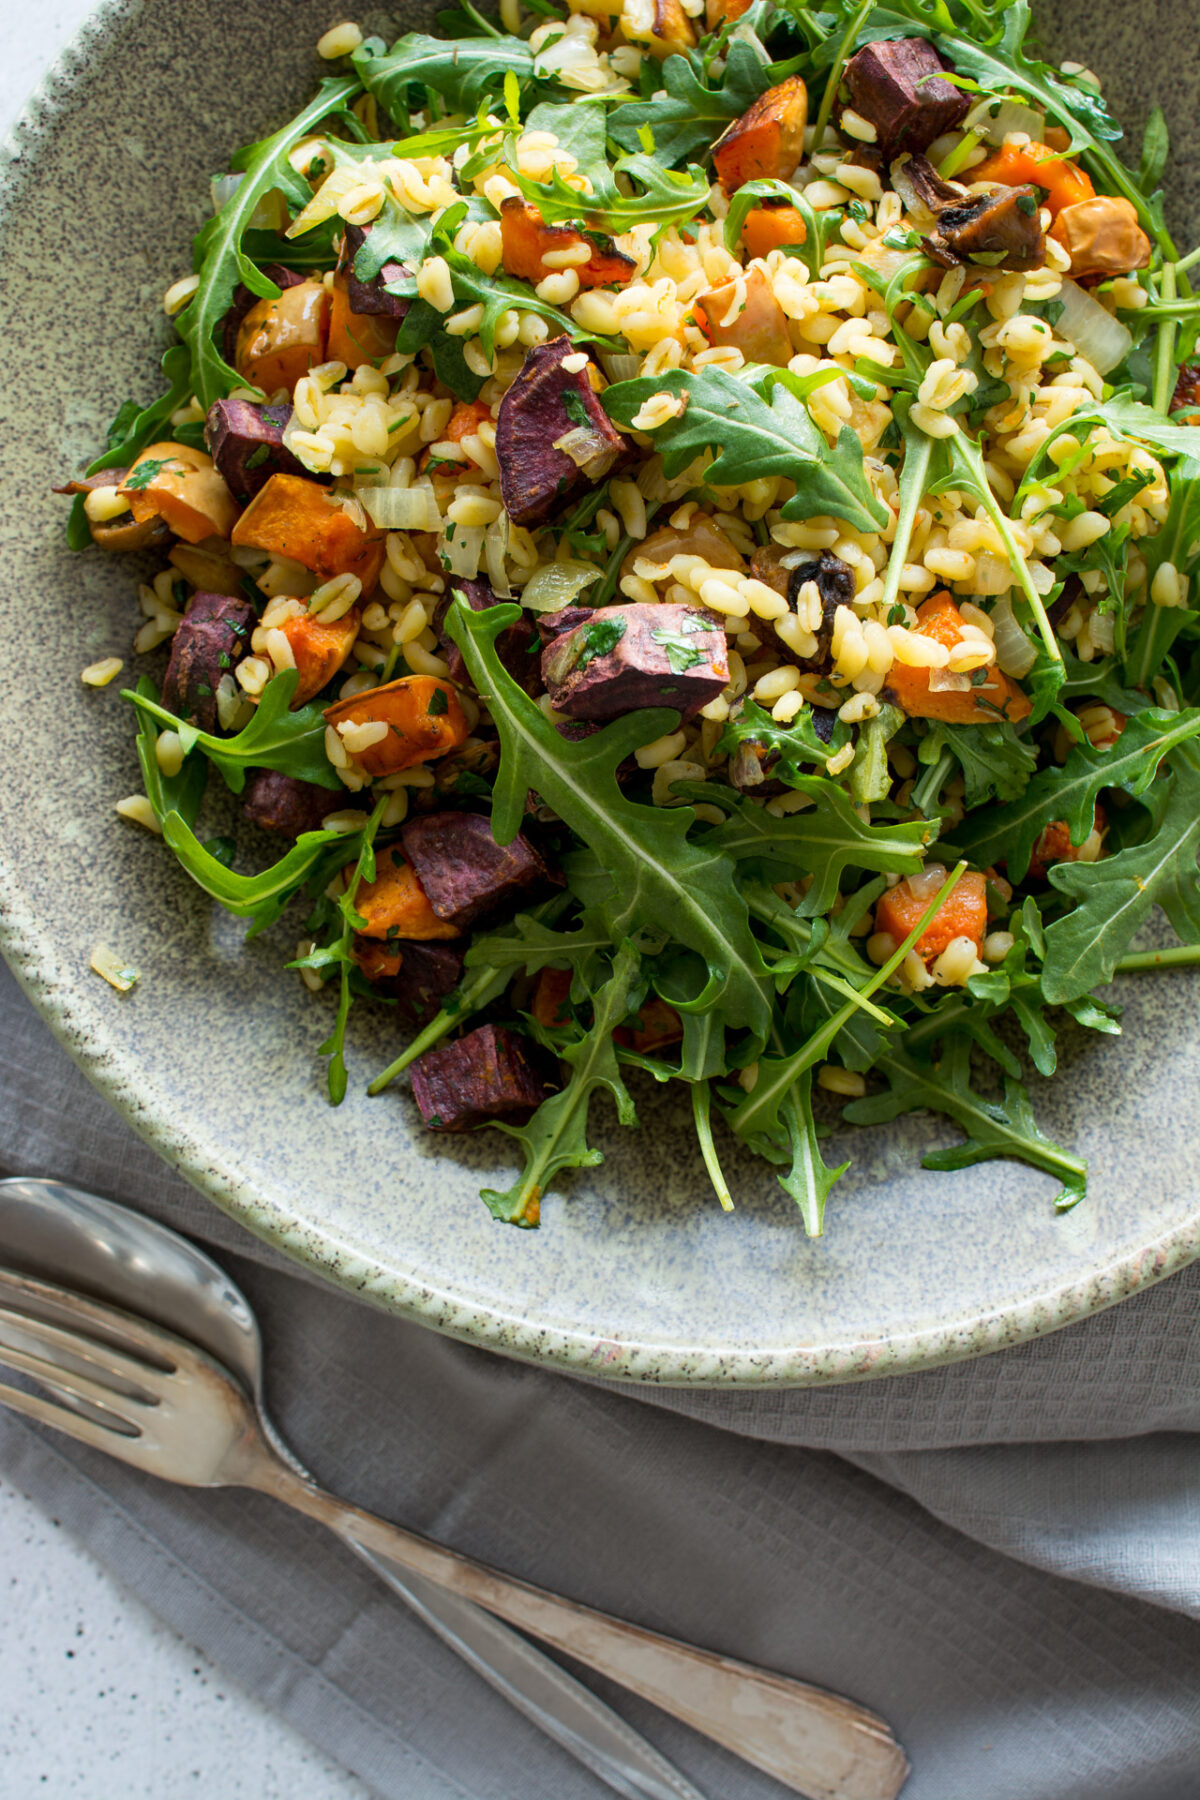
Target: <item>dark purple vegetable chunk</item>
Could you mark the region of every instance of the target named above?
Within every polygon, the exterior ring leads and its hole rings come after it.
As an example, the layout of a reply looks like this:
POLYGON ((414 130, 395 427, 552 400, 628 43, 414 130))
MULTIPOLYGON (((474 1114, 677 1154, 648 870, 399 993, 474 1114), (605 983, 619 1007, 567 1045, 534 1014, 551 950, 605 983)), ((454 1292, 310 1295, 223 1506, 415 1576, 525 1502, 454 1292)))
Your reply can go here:
POLYGON ((254 497, 272 474, 283 473, 310 477, 310 473, 284 445, 283 434, 293 412, 290 404, 258 405, 242 400, 224 399, 216 401, 207 414, 204 429, 205 440, 217 469, 236 498, 246 503, 254 497))
POLYGON ((436 916, 463 930, 503 909, 517 906, 549 881, 550 873, 540 853, 521 832, 506 846, 496 844, 488 818, 475 813, 443 812, 409 819, 401 833, 402 847, 436 916))
POLYGON ((627 447, 627 441, 616 431, 591 386, 586 367, 573 372, 562 367, 566 359, 580 353, 565 334, 529 350, 521 370, 501 402, 497 421, 495 446, 503 501, 510 518, 519 525, 539 525, 604 475, 627 447), (584 425, 598 434, 598 450, 610 456, 606 466, 598 462, 587 475, 556 442, 584 425))
POLYGON ((182 718, 211 733, 219 731, 215 692, 223 675, 231 670, 247 649, 256 614, 247 600, 220 594, 196 592, 174 636, 162 691, 162 704, 182 718))
POLYGON ((856 589, 855 573, 844 561, 826 550, 818 558, 802 563, 790 572, 788 594, 789 603, 795 612, 801 590, 810 580, 815 582, 821 597, 822 617, 820 626, 816 632, 817 649, 813 657, 806 659, 796 658, 800 666, 825 673, 831 665, 831 644, 836 612, 839 606, 850 606, 856 589))
MULTIPOLYGON (((235 362, 238 331, 247 314, 261 297, 242 284, 237 285, 232 302, 221 323, 221 341, 225 361, 232 366, 235 362)), ((282 290, 300 284, 308 277, 278 264, 262 265, 261 273, 282 290)))
MULTIPOLYGON (((496 649, 499 660, 525 692, 535 697, 542 692, 540 661, 534 649, 539 635, 534 621, 526 614, 498 635, 496 649)), ((454 593, 459 591, 472 611, 482 611, 500 603, 487 580, 480 578, 471 580, 458 578, 452 580, 449 592, 438 604, 432 624, 440 639, 439 652, 447 663, 450 680, 461 686, 468 678, 462 652, 444 630, 445 621, 454 593)))
POLYGON ((395 1001, 396 1013, 402 1022, 419 1030, 439 1012, 443 999, 461 982, 465 950, 453 944, 405 940, 402 945, 359 936, 354 940, 353 957, 358 967, 379 993, 395 1001))
POLYGON ((686 721, 721 692, 729 680, 724 623, 702 608, 678 604, 629 604, 595 609, 587 620, 549 643, 542 656, 542 673, 556 708, 576 719, 609 719, 644 707, 675 707, 686 721))
POLYGON ((971 104, 966 94, 941 77, 946 66, 926 38, 914 38, 868 43, 848 61, 843 76, 853 110, 877 128, 876 146, 889 161, 902 150, 923 151, 938 137, 961 123, 971 104))
POLYGON ((243 810, 252 823, 272 834, 294 839, 303 833, 320 830, 323 818, 337 808, 337 795, 326 789, 274 770, 260 769, 249 773, 243 793, 243 810))
POLYGON ((455 1041, 428 1051, 412 1065, 412 1090, 426 1127, 449 1132, 463 1131, 495 1119, 523 1123, 547 1096, 546 1086, 531 1064, 521 1037, 506 1028, 488 1024, 455 1041))
POLYGON ((341 262, 348 275, 348 297, 350 309, 356 313, 377 315, 403 320, 412 305, 411 299, 387 293, 387 284, 409 277, 414 273, 404 264, 394 260, 385 261, 376 276, 368 281, 361 281, 354 272, 356 258, 370 232, 370 227, 346 225, 341 262))
POLYGON ((1008 189, 941 210, 936 230, 925 244, 936 260, 954 265, 975 257, 986 256, 990 265, 1009 272, 1026 272, 1040 267, 1045 260, 1045 238, 1039 215, 1040 198, 1036 187, 1025 186, 1008 189))

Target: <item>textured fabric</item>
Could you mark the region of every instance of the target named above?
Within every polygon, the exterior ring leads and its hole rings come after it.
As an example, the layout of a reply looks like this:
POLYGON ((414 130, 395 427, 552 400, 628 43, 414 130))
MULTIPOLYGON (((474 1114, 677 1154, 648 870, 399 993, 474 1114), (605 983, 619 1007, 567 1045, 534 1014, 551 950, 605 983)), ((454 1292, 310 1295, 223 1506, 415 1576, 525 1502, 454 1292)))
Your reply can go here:
MULTIPOLYGON (((648 1625, 850 1693, 892 1721, 914 1765, 905 1800, 1195 1800, 1200 1791, 1200 1500, 1197 1270, 1041 1342, 927 1374, 821 1390, 749 1395, 650 1392, 574 1380, 497 1358, 384 1316, 308 1278, 217 1211, 138 1142, 54 1044, 5 971, 0 970, 0 1172, 54 1175, 137 1205, 215 1248, 261 1315, 271 1408, 289 1441, 330 1488, 498 1565, 648 1625)), ((0 1472, 50 1507, 158 1612, 389 1800, 600 1800, 607 1790, 509 1709, 320 1529, 255 1495, 170 1489, 0 1413, 0 1472)), ((621 1690, 596 1686, 714 1800, 772 1800, 785 1790, 621 1690)))

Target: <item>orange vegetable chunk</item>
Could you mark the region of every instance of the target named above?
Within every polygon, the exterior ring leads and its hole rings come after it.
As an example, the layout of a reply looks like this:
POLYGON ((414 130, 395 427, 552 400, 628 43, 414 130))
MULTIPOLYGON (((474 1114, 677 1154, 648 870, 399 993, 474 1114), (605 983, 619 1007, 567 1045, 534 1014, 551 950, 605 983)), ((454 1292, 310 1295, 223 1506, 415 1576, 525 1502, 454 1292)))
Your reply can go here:
MULTIPOLYGON (((961 724, 996 723, 1004 719, 1013 724, 1029 715, 1033 707, 1019 686, 995 666, 986 670, 984 681, 965 689, 930 690, 930 669, 908 666, 896 660, 887 677, 887 685, 901 708, 910 716, 930 718, 961 724)), ((949 646, 957 642, 963 625, 962 615, 948 593, 939 590, 917 608, 917 632, 949 646)))
POLYGON ((537 1023, 548 1029, 559 1028, 569 1023, 570 1016, 567 1007, 572 981, 572 971, 545 967, 539 973, 530 1009, 531 1015, 537 1023))
POLYGON ((970 171, 971 182, 989 181, 1011 186, 1033 184, 1047 191, 1046 205, 1054 219, 1064 208, 1095 197, 1095 190, 1090 178, 1076 163, 1044 143, 1029 142, 1023 145, 1007 145, 970 171))
POLYGON ((507 274, 536 283, 555 271, 542 260, 547 253, 587 246, 592 252, 587 262, 573 266, 582 288, 628 283, 636 271, 636 261, 618 249, 611 238, 602 238, 599 243, 570 226, 546 224, 536 206, 527 203, 518 196, 508 196, 501 205, 502 263, 507 274))
POLYGON ((234 544, 253 546, 297 562, 324 579, 347 572, 358 576, 367 595, 376 585, 385 554, 385 533, 370 526, 364 531, 352 513, 329 490, 317 482, 289 474, 272 474, 238 520, 231 537, 234 544))
POLYGON ((771 178, 786 179, 794 173, 803 154, 804 134, 807 121, 807 90, 802 77, 792 76, 758 97, 741 117, 731 124, 713 147, 713 160, 724 191, 730 194, 750 180, 771 178))
POLYGON ((361 623, 360 608, 350 609, 339 618, 327 622, 318 615, 304 614, 285 619, 279 628, 288 640, 300 678, 292 703, 293 710, 307 703, 327 685, 344 665, 350 654, 361 623))
POLYGON ((362 936, 372 938, 394 937, 421 940, 452 939, 461 936, 458 928, 436 916, 414 871, 398 847, 389 847, 378 853, 376 879, 369 883, 361 883, 356 893, 355 908, 366 923, 360 930, 362 936))
POLYGON ((343 271, 334 275, 329 317, 326 360, 343 362, 352 371, 364 365, 377 363, 394 352, 399 320, 382 315, 356 313, 351 310, 349 298, 349 278, 343 271))
POLYGON ((754 208, 747 214, 740 231, 741 242, 750 258, 764 258, 775 248, 804 244, 807 238, 807 226, 803 217, 796 208, 785 203, 773 203, 754 208))
MULTIPOLYGON (((964 871, 953 890, 934 915, 915 946, 918 955, 928 962, 940 955, 954 939, 961 937, 971 938, 978 949, 982 944, 987 925, 986 882, 983 873, 964 871)), ((875 930, 891 935, 898 946, 917 925, 942 883, 926 874, 917 878, 918 884, 915 890, 909 878, 902 879, 898 885, 882 895, 876 906, 875 930)))
POLYGON ((329 298, 321 279, 310 279, 283 290, 276 300, 260 299, 248 310, 238 330, 234 365, 243 379, 269 396, 282 388, 290 394, 298 380, 314 366, 325 361, 329 314, 329 298))
POLYGON ((697 40, 695 29, 679 0, 653 0, 647 9, 636 8, 626 0, 620 18, 625 37, 661 61, 674 54, 681 54, 696 46, 697 40))
POLYGON ((1062 208, 1049 234, 1070 254, 1072 276, 1119 274, 1148 266, 1152 254, 1150 241, 1140 226, 1137 211, 1132 202, 1123 198, 1104 195, 1062 208))
POLYGON ((207 454, 180 443, 164 441, 153 444, 143 451, 128 473, 120 490, 128 497, 133 518, 139 525, 160 516, 175 535, 189 544, 198 544, 209 537, 228 540, 238 518, 238 504, 207 454))
POLYGON ((360 752, 352 752, 355 762, 372 777, 386 775, 444 756, 461 744, 469 732, 455 688, 442 678, 415 673, 328 707, 324 715, 329 725, 385 723, 388 729, 387 735, 360 752))
POLYGON ((749 10, 754 0, 706 0, 705 18, 707 30, 713 32, 726 22, 733 22, 740 18, 749 10))
POLYGON ((697 321, 713 346, 733 345, 742 351, 746 361, 786 366, 794 353, 786 316, 774 294, 769 278, 761 268, 752 268, 747 274, 726 282, 702 295, 693 308, 697 321))

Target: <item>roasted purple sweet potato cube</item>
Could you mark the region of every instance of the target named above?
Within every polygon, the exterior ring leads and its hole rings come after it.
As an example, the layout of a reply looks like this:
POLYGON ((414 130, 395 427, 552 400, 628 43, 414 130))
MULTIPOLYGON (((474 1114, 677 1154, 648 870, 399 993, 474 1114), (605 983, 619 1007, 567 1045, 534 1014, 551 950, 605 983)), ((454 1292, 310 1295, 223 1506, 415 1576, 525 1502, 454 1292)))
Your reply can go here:
POLYGON ((378 992, 395 1002, 397 1016, 406 1024, 418 1029, 428 1023, 439 1011, 443 1000, 461 981, 464 963, 464 950, 455 944, 407 940, 402 943, 357 936, 351 954, 360 971, 378 992))
MULTIPOLYGON (((239 283, 235 289, 233 299, 220 324, 222 349, 226 361, 232 366, 235 362, 238 332, 245 317, 261 297, 255 294, 244 284, 239 283)), ((276 264, 262 265, 261 273, 282 290, 298 285, 307 279, 305 275, 276 264)))
POLYGON ((565 334, 529 350, 521 370, 501 401, 496 428, 495 452, 499 466, 502 499, 511 521, 520 525, 539 525, 605 476, 629 445, 613 425, 589 382, 589 364, 571 370, 563 365, 582 354, 565 334), (586 428, 592 434, 591 445, 575 445, 584 467, 557 444, 563 439, 586 428))
POLYGON ((535 846, 520 832, 507 846, 497 845, 488 819, 480 814, 447 811, 409 819, 401 833, 402 848, 436 916, 464 931, 482 919, 522 903, 551 880, 547 865, 535 846))
POLYGON ((269 833, 292 839, 304 833, 320 830, 324 817, 338 808, 338 795, 325 788, 296 778, 276 770, 258 769, 248 775, 242 797, 244 813, 251 822, 269 833))
POLYGON ((290 404, 258 405, 243 400, 221 399, 211 407, 205 420, 204 437, 217 469, 236 498, 244 502, 251 501, 272 474, 279 473, 307 476, 311 474, 284 445, 283 435, 292 413, 290 404))
POLYGON ((358 254, 370 232, 370 227, 346 225, 340 266, 346 270, 348 277, 348 300, 351 311, 360 314, 370 314, 403 320, 412 305, 411 299, 386 292, 388 284, 411 276, 413 271, 397 260, 384 261, 376 276, 366 281, 359 279, 355 272, 355 264, 358 254))
POLYGON ((496 1119, 523 1123, 548 1095, 545 1085, 532 1065, 521 1038, 507 1028, 487 1024, 461 1038, 424 1053, 412 1066, 412 1091, 426 1126, 436 1131, 459 1132, 496 1119))
POLYGON ((931 44, 923 37, 868 43, 847 62, 843 78, 853 110, 877 128, 876 146, 889 161, 902 151, 922 152, 938 137, 960 124, 971 104, 967 95, 944 78, 945 65, 931 44))
POLYGON ((162 704, 182 718, 211 733, 219 731, 216 694, 222 676, 231 671, 246 650, 255 620, 255 610, 248 601, 216 593, 196 592, 174 636, 162 691, 162 704))
MULTIPOLYGON (((537 640, 537 629, 532 619, 526 614, 498 635, 496 644, 497 658, 527 694, 534 698, 542 692, 540 661, 532 647, 537 640)), ((440 640, 439 652, 447 663, 449 678, 460 686, 469 679, 461 651, 445 631, 445 619, 455 592, 461 594, 472 611, 482 611, 501 603, 486 579, 452 579, 448 593, 436 607, 433 624, 440 640)))
POLYGON ((700 607, 680 604, 630 604, 596 609, 587 622, 556 638, 542 654, 542 673, 556 709, 578 719, 607 719, 647 707, 674 707, 686 721, 720 693, 730 679, 723 621, 700 607))

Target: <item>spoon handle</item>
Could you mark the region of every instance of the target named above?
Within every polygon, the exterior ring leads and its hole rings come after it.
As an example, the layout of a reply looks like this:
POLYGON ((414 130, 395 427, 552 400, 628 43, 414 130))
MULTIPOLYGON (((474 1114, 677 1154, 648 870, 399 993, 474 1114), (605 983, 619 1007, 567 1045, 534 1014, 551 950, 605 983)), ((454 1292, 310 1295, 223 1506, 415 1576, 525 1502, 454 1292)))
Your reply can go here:
POLYGON ((361 1546, 487 1609, 652 1702, 811 1800, 895 1800, 907 1773, 907 1760, 884 1722, 848 1699, 669 1638, 512 1578, 339 1500, 268 1455, 264 1453, 242 1477, 248 1483, 324 1524, 353 1546, 361 1546))

